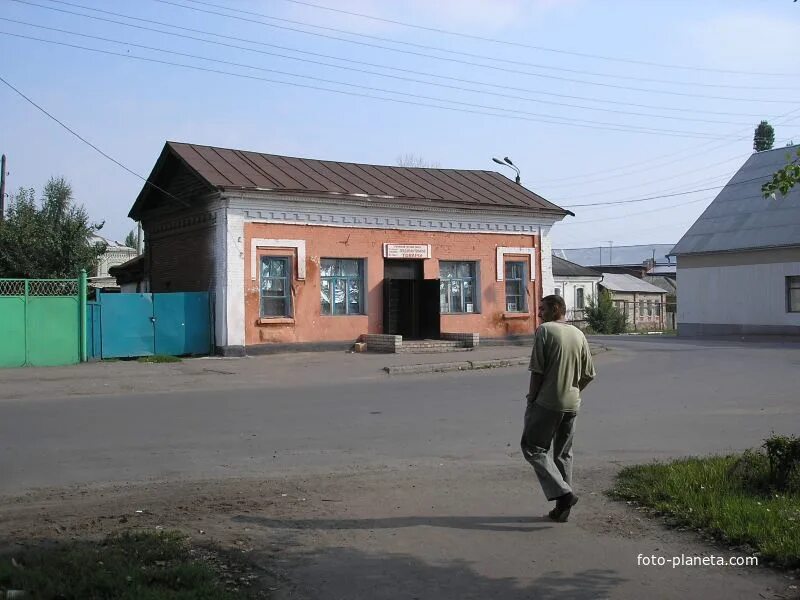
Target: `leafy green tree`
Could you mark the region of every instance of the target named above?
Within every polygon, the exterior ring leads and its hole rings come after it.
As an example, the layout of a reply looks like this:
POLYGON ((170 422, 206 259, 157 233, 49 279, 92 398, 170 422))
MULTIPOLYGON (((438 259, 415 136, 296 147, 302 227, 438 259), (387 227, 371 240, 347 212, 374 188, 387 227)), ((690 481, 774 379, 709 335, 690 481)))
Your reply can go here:
POLYGON ((775 138, 774 129, 766 120, 762 120, 756 128, 754 134, 754 151, 759 152, 769 150, 773 148, 775 138))
POLYGON ((793 158, 791 153, 787 153, 787 165, 782 168, 775 173, 772 180, 762 185, 762 192, 765 198, 773 197, 777 191, 785 196, 800 180, 800 147, 796 152, 796 157, 793 158))
POLYGON ((131 230, 127 235, 124 241, 125 246, 135 249, 137 248, 137 236, 135 231, 131 230))
POLYGON ((594 332, 604 334, 615 334, 624 333, 627 329, 627 324, 625 314, 614 306, 611 295, 607 290, 603 290, 598 296, 589 298, 585 312, 585 317, 589 326, 594 332))
POLYGON ((51 178, 45 186, 40 203, 36 202, 34 189, 22 189, 12 198, 4 221, 0 223, 0 277, 15 278, 71 278, 77 276, 81 269, 91 270, 95 267, 98 257, 107 249, 105 244, 92 242, 91 238, 104 224, 91 224, 85 207, 75 204, 70 184, 63 178, 51 178))

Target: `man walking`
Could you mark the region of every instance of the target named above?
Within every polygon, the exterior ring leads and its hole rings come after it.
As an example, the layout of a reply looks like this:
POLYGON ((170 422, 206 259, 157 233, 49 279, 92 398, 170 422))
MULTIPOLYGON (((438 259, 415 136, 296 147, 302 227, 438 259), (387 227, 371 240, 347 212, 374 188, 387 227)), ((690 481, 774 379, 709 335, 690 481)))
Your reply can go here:
POLYGON ((556 502, 555 508, 549 512, 549 517, 556 522, 567 522, 572 507, 579 501, 572 488, 572 449, 576 418, 581 404, 580 393, 596 376, 588 343, 583 333, 577 328, 565 322, 566 306, 561 296, 551 295, 541 299, 538 313, 542 323, 536 332, 529 369, 531 373, 530 384, 521 445, 524 456, 534 469, 547 499, 556 502), (549 451, 552 445, 552 457, 549 451))

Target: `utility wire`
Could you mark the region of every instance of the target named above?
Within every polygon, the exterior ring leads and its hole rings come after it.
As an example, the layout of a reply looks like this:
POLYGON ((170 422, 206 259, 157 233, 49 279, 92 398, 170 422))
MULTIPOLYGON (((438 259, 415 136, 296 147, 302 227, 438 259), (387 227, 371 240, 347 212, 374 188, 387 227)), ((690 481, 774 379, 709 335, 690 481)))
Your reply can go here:
MULTIPOLYGON (((712 72, 728 74, 766 76, 777 77, 798 77, 800 74, 731 70, 694 66, 669 64, 570 51, 475 35, 439 28, 414 24, 398 20, 378 17, 357 12, 334 8, 300 0, 282 0, 294 4, 372 20, 442 34, 514 47, 532 49, 545 52, 567 55, 606 61, 672 69, 705 72, 712 72)), ((221 6, 195 0, 186 0, 195 3, 222 8, 221 6)))
MULTIPOLYGON (((565 205, 564 208, 574 208, 594 206, 609 206, 636 203, 649 201, 657 199, 681 196, 704 191, 716 190, 723 186, 718 185, 716 186, 696 189, 667 194, 657 195, 641 198, 599 203, 589 203, 565 205)), ((728 186, 739 185, 755 181, 765 181, 769 179, 768 175, 762 176, 740 181, 735 183, 729 183, 728 186)))
POLYGON ((132 175, 140 179, 150 186, 186 206, 191 206, 188 202, 177 197, 148 180, 105 152, 101 149, 64 123, 9 82, 0 75, 0 81, 34 107, 82 142, 90 147, 102 156, 112 162, 132 175))
MULTIPOLYGON (((673 115, 662 115, 633 111, 591 107, 567 103, 551 101, 458 86, 399 76, 312 60, 276 53, 253 49, 242 46, 209 40, 133 25, 128 25, 135 28, 208 43, 225 47, 238 49, 281 58, 382 77, 437 87, 529 102, 539 103, 585 110, 596 111, 633 116, 715 124, 736 125, 745 125, 742 123, 673 115)), ((135 46, 149 50, 164 51, 158 48, 78 32, 4 17, 0 17, 0 20, 21 25, 107 42, 135 46)), ((175 52, 180 55, 205 60, 214 61, 215 59, 197 55, 175 52)), ((256 66, 223 61, 218 62, 255 69, 264 70, 256 66)), ((121 25, 128 24, 111 21, 121 25)), ((562 118, 557 115, 553 118, 562 118)))
MULTIPOLYGON (((266 69, 261 69, 268 71, 306 79, 361 89, 457 105, 464 108, 369 94, 326 87, 268 78, 216 69, 117 52, 18 34, 0 30, 1 35, 72 48, 129 59, 179 67, 204 72, 213 73, 246 79, 346 95, 409 105, 433 108, 455 112, 484 115, 516 120, 601 130, 704 139, 719 139, 719 136, 674 130, 666 130, 650 128, 634 128, 615 124, 573 119, 565 120, 555 120, 564 118, 545 115, 540 117, 526 116, 537 114, 528 112, 463 102, 358 85, 266 69)), ((172 54, 179 54, 172 51, 158 50, 172 54)))
MULTIPOLYGON (((195 0, 183 0, 193 4, 222 9, 231 13, 255 16, 273 21, 295 25, 383 42, 471 58, 519 66, 605 78, 628 80, 651 83, 697 87, 781 91, 798 91, 797 87, 786 87, 754 86, 680 81, 649 78, 567 68, 508 59, 490 55, 471 53, 438 46, 429 45, 361 33, 328 26, 323 26, 299 20, 288 19, 272 15, 234 8, 212 3, 195 0)), ((156 1, 196 11, 235 18, 225 13, 219 13, 177 3, 170 0, 155 0, 156 1)))
MULTIPOLYGON (((490 83, 483 81, 454 77, 428 72, 369 62, 309 51, 261 41, 175 25, 168 23, 80 5, 72 3, 62 2, 59 3, 117 17, 215 37, 283 50, 300 54, 371 67, 461 83, 465 83, 500 89, 574 100, 581 100, 605 104, 688 113, 765 118, 762 113, 750 113, 707 110, 617 101, 590 97, 549 92, 528 88, 490 83)), ((47 10, 146 31, 150 31, 181 38, 272 56, 301 60, 296 57, 290 57, 276 53, 260 51, 255 49, 152 28, 59 8, 41 5, 27 0, 11 0, 18 3, 47 10)), ((339 68, 344 68, 339 65, 330 65, 313 61, 306 61, 315 64, 322 64, 339 68)), ((373 73, 382 76, 387 74, 373 73)), ((594 110, 600 109, 585 107, 594 110)))
MULTIPOLYGON (((437 56, 420 52, 386 46, 319 33, 307 31, 295 28, 219 12, 188 6, 167 0, 153 0, 156 2, 181 8, 191 11, 219 16, 230 19, 256 24, 267 27, 291 31, 357 45, 436 60, 510 73, 600 87, 642 92, 697 98, 723 100, 739 102, 760 102, 780 104, 784 104, 792 102, 791 100, 744 98, 717 96, 648 88, 642 88, 549 75, 473 62, 449 57, 437 56)), ((300 23, 305 26, 337 31, 332 28, 311 25, 300 23)), ((48 0, 62 4, 70 4, 61 0, 48 0)), ((275 20, 293 22, 288 20, 268 17, 275 20)), ((347 32, 353 35, 361 35, 347 32)))

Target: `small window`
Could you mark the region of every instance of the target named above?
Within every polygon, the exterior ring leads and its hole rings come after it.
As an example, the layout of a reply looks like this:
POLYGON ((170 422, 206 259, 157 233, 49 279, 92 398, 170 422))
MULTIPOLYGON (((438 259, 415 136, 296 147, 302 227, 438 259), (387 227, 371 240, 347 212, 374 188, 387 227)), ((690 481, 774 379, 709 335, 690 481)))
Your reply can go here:
POLYGON ((321 285, 321 315, 359 315, 364 314, 364 259, 329 259, 323 258, 320 263, 321 285))
POLYGON ((576 288, 576 301, 575 303, 576 309, 584 309, 585 305, 584 288, 576 288))
POLYGON ((655 306, 655 316, 660 318, 661 317, 662 307, 662 303, 656 301, 655 306))
POLYGON ((800 312, 800 276, 791 276, 786 277, 787 299, 787 308, 788 312, 800 312))
POLYGON ((260 292, 261 298, 260 315, 265 318, 276 317, 291 317, 291 298, 290 259, 286 257, 263 256, 261 260, 261 281, 260 292))
POLYGON ((557 296, 561 297, 562 296, 562 292, 560 287, 556 287, 554 290, 554 294, 557 296))
POLYGON ((475 289, 476 267, 475 262, 447 262, 441 261, 440 266, 440 313, 470 313, 477 312, 475 303, 476 299, 475 289))
POLYGON ((526 293, 525 270, 525 263, 521 262, 505 262, 505 269, 506 305, 506 312, 526 312, 526 293))
POLYGON ((645 314, 645 303, 642 299, 639 302, 639 316, 644 318, 645 314))
POLYGON ((647 304, 647 315, 648 317, 652 317, 654 313, 653 312, 653 301, 648 301, 647 304))

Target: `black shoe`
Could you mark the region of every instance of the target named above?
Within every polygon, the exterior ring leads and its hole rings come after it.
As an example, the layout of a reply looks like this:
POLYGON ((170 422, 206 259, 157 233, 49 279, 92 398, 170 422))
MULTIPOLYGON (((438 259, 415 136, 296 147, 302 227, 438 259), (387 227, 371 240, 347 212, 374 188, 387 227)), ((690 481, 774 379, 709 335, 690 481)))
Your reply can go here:
POLYGON ((548 513, 549 518, 554 521, 561 523, 567 523, 572 508, 577 504, 579 497, 576 495, 570 492, 556 499, 556 507, 548 513))

